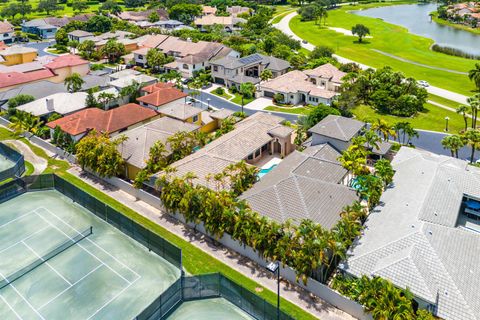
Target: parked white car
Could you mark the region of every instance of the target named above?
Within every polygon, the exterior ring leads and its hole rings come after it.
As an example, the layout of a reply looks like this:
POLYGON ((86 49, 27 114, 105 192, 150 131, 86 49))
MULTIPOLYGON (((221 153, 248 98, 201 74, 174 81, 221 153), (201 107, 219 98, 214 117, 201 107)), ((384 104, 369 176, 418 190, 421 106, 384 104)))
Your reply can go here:
POLYGON ((425 87, 429 87, 429 83, 428 82, 423 80, 419 80, 418 82, 417 80, 417 84, 421 86, 427 88, 425 87))

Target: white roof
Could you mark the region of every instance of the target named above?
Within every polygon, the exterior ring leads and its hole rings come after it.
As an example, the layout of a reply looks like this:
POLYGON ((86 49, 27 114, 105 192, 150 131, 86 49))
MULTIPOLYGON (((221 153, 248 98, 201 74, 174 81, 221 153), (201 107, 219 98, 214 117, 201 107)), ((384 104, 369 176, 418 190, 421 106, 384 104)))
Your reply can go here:
POLYGON ((127 87, 131 85, 135 82, 142 84, 154 82, 157 82, 157 78, 142 74, 138 75, 131 75, 119 78, 119 79, 109 82, 110 85, 115 87, 118 88, 122 88, 127 87))
POLYGON ((480 232, 466 229, 459 224, 460 211, 464 194, 480 200, 480 169, 468 165, 465 161, 420 150, 402 147, 392 163, 395 173, 393 186, 387 189, 381 197, 381 205, 374 209, 366 221, 364 234, 349 253, 349 259, 339 266, 349 273, 358 276, 365 274, 370 276, 377 275, 390 280, 397 286, 404 288, 408 286, 414 295, 436 306, 436 316, 445 319, 480 320, 480 232))
POLYGON ((33 114, 35 116, 41 116, 49 114, 55 112, 64 115, 80 110, 85 108, 85 102, 87 97, 87 93, 83 92, 77 92, 75 93, 57 93, 31 102, 17 107, 17 109, 33 114), (50 110, 47 104, 48 100, 52 101, 51 108, 50 110))

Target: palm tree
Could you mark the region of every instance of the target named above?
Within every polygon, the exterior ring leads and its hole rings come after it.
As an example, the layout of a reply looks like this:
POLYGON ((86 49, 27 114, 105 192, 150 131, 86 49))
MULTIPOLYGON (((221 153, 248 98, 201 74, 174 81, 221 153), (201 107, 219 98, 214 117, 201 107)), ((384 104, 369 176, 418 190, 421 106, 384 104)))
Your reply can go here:
POLYGON ((366 163, 366 159, 363 153, 358 150, 350 150, 346 149, 342 154, 338 159, 338 160, 345 169, 354 174, 357 175, 362 172, 363 168, 363 167, 366 163))
POLYGON ((472 128, 475 129, 476 127, 477 118, 479 107, 480 109, 480 99, 479 101, 480 96, 478 94, 472 97, 468 98, 467 97, 467 102, 469 105, 471 109, 472 121, 472 128))
POLYGON ((463 138, 465 144, 471 147, 471 150, 470 163, 473 163, 474 159, 474 155, 476 150, 480 149, 480 131, 479 131, 475 129, 469 129, 464 133, 463 138))
POLYGON ((37 117, 28 112, 17 111, 14 115, 9 118, 11 123, 9 127, 14 130, 16 134, 20 134, 24 132, 30 132, 34 134, 40 131, 42 124, 41 120, 37 117))
POLYGON ((384 183, 385 187, 389 185, 393 181, 394 171, 390 162, 386 159, 380 159, 375 163, 374 167, 375 171, 375 175, 382 179, 384 183))
POLYGON ((465 144, 464 140, 458 135, 448 135, 443 138, 441 142, 444 149, 449 149, 451 152, 451 156, 454 157, 458 158, 458 150, 462 148, 465 144))
POLYGON ((73 74, 65 78, 64 83, 67 89, 67 91, 71 92, 71 93, 80 91, 82 87, 85 82, 82 78, 80 74, 76 73, 73 73, 73 74))
POLYGON ((475 68, 469 71, 468 74, 469 79, 474 82, 476 87, 477 87, 477 90, 480 90, 480 63, 476 63, 475 66, 475 68))
POLYGON ((100 92, 97 99, 99 103, 103 105, 104 109, 107 109, 108 104, 116 98, 115 94, 107 92, 100 92))
POLYGON ((469 109, 469 107, 465 105, 459 105, 456 110, 456 113, 461 114, 463 117, 465 125, 465 127, 464 131, 466 131, 468 126, 467 112, 469 109))
POLYGON ((378 134, 383 136, 385 142, 388 140, 390 136, 395 137, 396 137, 396 133, 392 126, 387 122, 383 119, 377 118, 375 122, 372 123, 371 129, 378 132, 378 134))
POLYGON ((365 139, 366 145, 367 143, 367 149, 371 150, 369 149, 373 148, 378 149, 379 147, 378 143, 379 143, 381 139, 380 138, 373 130, 366 130, 363 135, 365 139))
POLYGON ((243 110, 244 104, 244 98, 250 98, 254 96, 256 89, 254 84, 250 82, 245 82, 247 83, 242 83, 240 86, 239 92, 241 95, 242 98, 241 109, 242 114, 245 111, 243 110))

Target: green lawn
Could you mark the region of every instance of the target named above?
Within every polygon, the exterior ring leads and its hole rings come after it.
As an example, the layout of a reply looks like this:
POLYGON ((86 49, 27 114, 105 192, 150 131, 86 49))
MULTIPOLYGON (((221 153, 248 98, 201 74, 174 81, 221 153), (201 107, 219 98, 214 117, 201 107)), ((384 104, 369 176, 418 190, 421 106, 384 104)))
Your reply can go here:
POLYGON ((308 113, 310 109, 305 107, 296 108, 286 107, 273 106, 269 106, 264 109, 265 110, 279 112, 283 112, 287 113, 304 115, 308 114, 308 113))
POLYGON ((221 97, 225 99, 230 100, 233 96, 229 94, 229 93, 225 91, 224 94, 221 95, 215 92, 215 90, 214 90, 210 92, 211 94, 221 97))
POLYGON ((292 9, 291 7, 291 9, 286 11, 279 14, 274 15, 274 17, 271 22, 272 24, 276 24, 280 22, 282 19, 284 17, 290 13, 295 11, 297 9, 292 9))
POLYGON ((455 109, 457 109, 460 104, 460 103, 438 96, 431 94, 429 94, 428 99, 429 100, 433 101, 448 107, 455 109))
POLYGON ((464 121, 462 116, 456 113, 427 103, 425 106, 426 111, 420 113, 414 117, 410 118, 399 117, 390 115, 381 115, 374 111, 371 107, 363 105, 357 107, 352 110, 353 114, 359 119, 364 121, 371 122, 378 118, 385 120, 391 124, 394 124, 401 121, 407 121, 411 123, 414 128, 442 132, 445 128, 445 117, 447 116, 450 118, 449 123, 449 130, 452 134, 458 132, 464 128, 464 121))
POLYGON ((34 168, 33 164, 29 163, 31 162, 25 161, 25 171, 24 176, 28 176, 32 174, 34 172, 34 168))
MULTIPOLYGON (((234 93, 234 98, 230 100, 232 102, 239 105, 242 105, 242 96, 240 94, 236 93, 235 95, 234 93)), ((251 98, 245 98, 243 99, 244 103, 244 105, 246 105, 256 99, 253 97, 251 98)))
POLYGON ((299 36, 315 45, 327 45, 335 49, 336 53, 344 57, 378 68, 388 65, 406 74, 419 80, 425 80, 433 85, 466 95, 473 95, 474 86, 466 75, 458 74, 437 70, 415 65, 392 58, 372 50, 376 49, 405 59, 430 66, 465 72, 467 72, 474 67, 475 61, 458 57, 451 56, 429 50, 429 47, 433 44, 433 40, 411 34, 403 27, 387 23, 383 20, 355 15, 347 11, 377 6, 389 5, 393 3, 372 3, 372 4, 342 7, 328 12, 327 27, 339 27, 351 30, 352 26, 358 23, 366 25, 370 30, 373 38, 366 39, 364 43, 358 43, 357 37, 347 36, 317 25, 313 22, 302 22, 299 16, 294 17, 290 23, 291 29, 299 36))
MULTIPOLYGON (((151 230, 182 249, 182 259, 183 265, 187 272, 194 275, 207 273, 220 272, 275 305, 277 297, 275 293, 263 287, 254 281, 231 268, 185 240, 172 233, 163 227, 139 214, 133 210, 119 202, 66 171, 71 166, 65 161, 50 159, 43 149, 33 145, 26 139, 20 139, 28 144, 35 154, 48 160, 48 167, 44 173, 50 173, 54 172, 91 195, 147 228, 151 230), (262 292, 256 292, 259 287, 262 292)), ((281 305, 281 309, 296 319, 317 319, 314 316, 286 300, 282 298, 281 305)), ((4 128, 0 128, 0 140, 10 139, 14 138, 13 134, 4 128)))

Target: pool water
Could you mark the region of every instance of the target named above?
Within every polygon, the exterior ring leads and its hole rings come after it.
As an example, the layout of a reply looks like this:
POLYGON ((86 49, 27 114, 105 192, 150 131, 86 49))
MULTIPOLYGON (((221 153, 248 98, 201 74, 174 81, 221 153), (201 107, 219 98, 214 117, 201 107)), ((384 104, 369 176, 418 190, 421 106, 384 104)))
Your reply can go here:
POLYGON ((273 164, 275 165, 270 166, 272 167, 261 169, 258 174, 257 173, 258 178, 262 178, 263 176, 267 174, 277 166, 277 164, 273 164))

